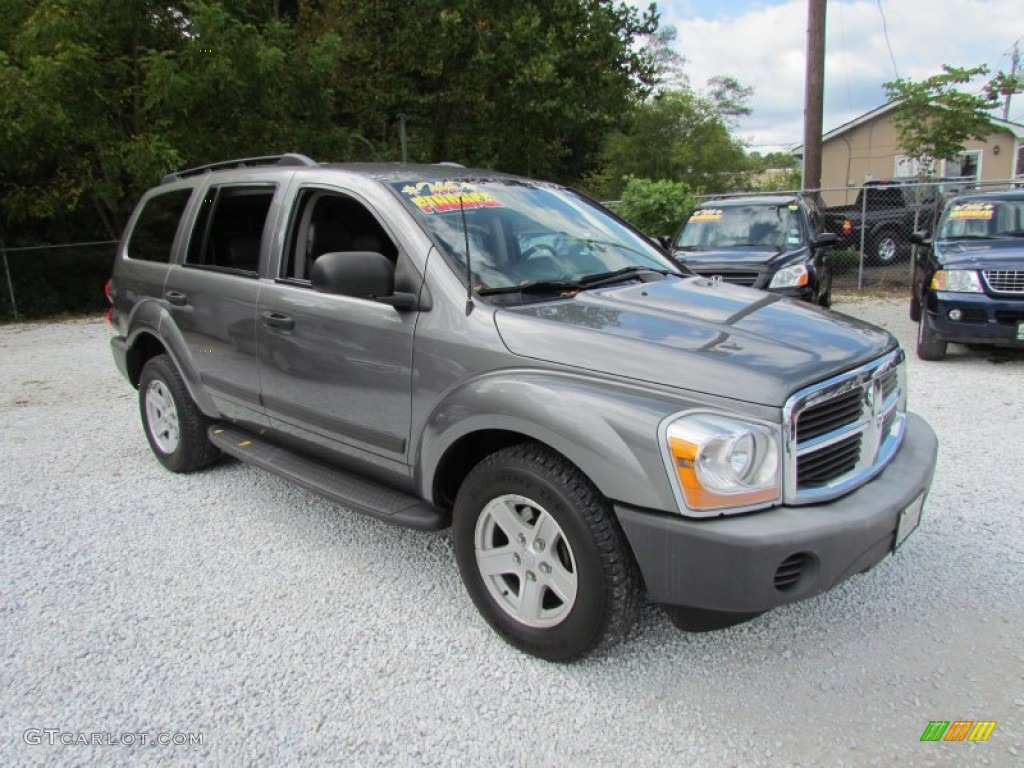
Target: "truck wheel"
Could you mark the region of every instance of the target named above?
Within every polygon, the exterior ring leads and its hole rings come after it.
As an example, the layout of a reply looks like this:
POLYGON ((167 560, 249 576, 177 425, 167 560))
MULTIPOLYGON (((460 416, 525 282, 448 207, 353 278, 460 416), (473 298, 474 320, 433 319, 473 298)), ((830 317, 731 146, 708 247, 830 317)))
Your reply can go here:
POLYGON ((220 456, 219 450, 210 443, 207 437, 207 429, 212 422, 195 405, 179 372, 169 356, 164 354, 153 357, 143 366, 138 387, 140 412, 147 439, 156 458, 169 470, 179 473, 192 472, 214 463, 220 456))
POLYGON ((935 334, 928 325, 927 318, 922 316, 918 323, 918 327, 916 347, 917 354, 920 359, 927 361, 938 361, 944 359, 947 349, 947 342, 938 339, 935 334))
POLYGON ((891 264, 896 261, 899 256, 902 245, 902 241, 898 234, 891 231, 882 231, 873 242, 872 253, 876 264, 883 265, 891 264))
POLYGON ((534 656, 553 661, 566 661, 619 641, 631 627, 643 598, 642 578, 609 502, 577 468, 551 449, 526 442, 492 454, 471 470, 459 490, 454 508, 453 531, 456 558, 463 581, 475 605, 492 628, 510 644, 534 656))

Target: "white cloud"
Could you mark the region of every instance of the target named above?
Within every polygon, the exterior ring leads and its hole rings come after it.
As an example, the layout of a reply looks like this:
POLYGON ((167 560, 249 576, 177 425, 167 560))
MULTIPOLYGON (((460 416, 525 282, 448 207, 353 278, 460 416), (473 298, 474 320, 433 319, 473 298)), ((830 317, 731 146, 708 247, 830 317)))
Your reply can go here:
MULTIPOLYGON (((677 49, 687 60, 686 71, 696 88, 715 75, 730 75, 755 88, 752 116, 741 121, 737 132, 753 145, 767 149, 802 143, 807 7, 807 0, 790 0, 772 5, 751 1, 743 12, 719 12, 716 19, 693 17, 692 5, 684 0, 660 3, 663 24, 673 24, 678 30, 677 49)), ((883 0, 890 40, 899 76, 917 79, 939 72, 942 64, 964 66, 986 63, 993 69, 1009 69, 1008 50, 1024 33, 1019 0, 883 0)), ((828 3, 826 54, 825 127, 827 131, 885 102, 882 83, 895 77, 876 0, 833 0, 828 3)), ((1011 116, 1024 112, 1024 95, 1012 112, 1011 116)))

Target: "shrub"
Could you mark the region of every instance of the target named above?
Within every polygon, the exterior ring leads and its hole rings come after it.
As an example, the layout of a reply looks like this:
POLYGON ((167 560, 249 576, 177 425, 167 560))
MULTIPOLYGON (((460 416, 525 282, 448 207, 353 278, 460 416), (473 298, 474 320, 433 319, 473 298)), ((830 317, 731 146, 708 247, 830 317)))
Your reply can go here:
POLYGON ((665 180, 654 181, 642 178, 628 177, 621 201, 615 207, 616 212, 646 234, 653 236, 671 236, 679 229, 685 217, 698 201, 685 183, 665 180))

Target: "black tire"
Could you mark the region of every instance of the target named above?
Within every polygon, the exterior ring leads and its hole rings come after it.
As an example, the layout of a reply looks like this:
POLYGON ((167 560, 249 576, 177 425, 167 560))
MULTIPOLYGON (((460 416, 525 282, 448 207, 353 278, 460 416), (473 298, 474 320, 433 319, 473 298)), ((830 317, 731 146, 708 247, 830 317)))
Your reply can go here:
POLYGON ((207 431, 212 421, 199 410, 192 399, 181 375, 167 354, 152 357, 143 367, 138 387, 140 412, 146 437, 156 458, 169 470, 178 473, 187 473, 209 466, 220 458, 220 451, 208 441, 207 431), (151 412, 169 414, 167 397, 173 402, 173 415, 151 417, 151 412), (176 426, 176 437, 168 425, 172 419, 176 426))
POLYGON ((912 322, 919 322, 921 319, 921 301, 912 287, 912 292, 909 307, 909 317, 912 322))
POLYGON ((497 452, 484 459, 469 473, 458 491, 453 518, 455 553, 462 579, 475 605, 492 628, 510 644, 530 654, 551 661, 568 661, 620 641, 632 626, 643 599, 642 577, 609 502, 578 469, 554 451, 538 444, 523 443, 497 452), (477 541, 481 541, 481 552, 489 551, 515 559, 515 565, 499 565, 489 576, 483 573, 477 559, 477 541), (546 625, 532 625, 513 603, 526 601, 529 589, 537 596, 534 603, 546 625), (551 583, 561 576, 571 576, 575 591, 572 600, 563 600, 551 583), (540 529, 558 532, 551 542, 540 541, 540 529), (507 517, 512 525, 496 522, 507 517))
POLYGON ((872 238, 870 253, 873 264, 887 266, 897 262, 904 249, 905 243, 899 233, 892 230, 884 230, 872 238))
POLYGON ((938 338, 928 325, 927 318, 922 316, 918 323, 918 328, 916 346, 917 355, 921 360, 930 361, 940 361, 945 357, 948 343, 938 338))
POLYGON ((830 275, 829 279, 827 289, 819 295, 818 302, 819 306, 827 309, 831 307, 832 301, 832 280, 830 275))

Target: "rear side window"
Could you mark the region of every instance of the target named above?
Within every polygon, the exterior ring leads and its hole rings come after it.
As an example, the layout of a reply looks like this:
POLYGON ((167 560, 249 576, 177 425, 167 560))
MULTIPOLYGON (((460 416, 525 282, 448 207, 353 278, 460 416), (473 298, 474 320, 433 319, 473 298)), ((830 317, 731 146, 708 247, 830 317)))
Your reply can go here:
POLYGON ((130 235, 126 249, 129 259, 166 263, 170 261, 173 244, 179 222, 192 193, 192 189, 179 189, 152 197, 145 204, 130 235))
POLYGON ((275 191, 274 185, 232 187, 228 186, 213 187, 208 190, 200 209, 186 259, 187 264, 256 275, 258 271, 260 250, 267 218, 275 191))

